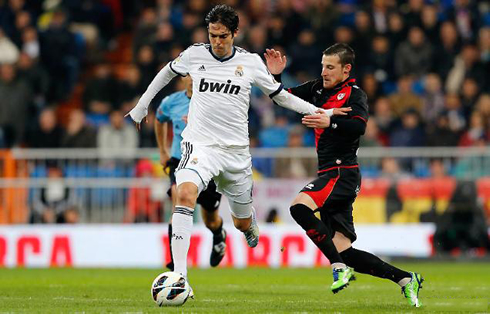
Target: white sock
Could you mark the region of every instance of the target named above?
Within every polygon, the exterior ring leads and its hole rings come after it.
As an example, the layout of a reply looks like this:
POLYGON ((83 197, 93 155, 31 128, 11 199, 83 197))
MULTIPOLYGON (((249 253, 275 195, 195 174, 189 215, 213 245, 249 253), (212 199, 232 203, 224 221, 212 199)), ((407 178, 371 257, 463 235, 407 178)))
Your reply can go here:
POLYGON ((332 266, 331 267, 334 269, 346 269, 346 265, 343 263, 334 263, 330 265, 332 266))
POLYGON ((193 222, 193 215, 194 209, 184 206, 177 205, 172 216, 172 253, 174 264, 174 272, 180 273, 187 278, 187 256, 190 245, 190 240, 193 222))

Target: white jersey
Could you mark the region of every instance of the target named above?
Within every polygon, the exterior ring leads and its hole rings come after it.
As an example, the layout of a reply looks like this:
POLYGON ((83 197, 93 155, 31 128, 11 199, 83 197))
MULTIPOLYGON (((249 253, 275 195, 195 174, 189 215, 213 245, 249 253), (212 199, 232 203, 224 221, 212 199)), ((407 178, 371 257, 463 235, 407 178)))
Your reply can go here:
POLYGON ((183 76, 191 75, 193 82, 193 93, 190 104, 188 116, 188 124, 182 134, 184 141, 207 146, 219 146, 229 148, 244 148, 249 146, 248 123, 248 113, 250 102, 250 97, 252 85, 257 86, 265 94, 272 98, 282 90, 282 84, 277 83, 258 54, 250 53, 240 47, 233 47, 233 51, 231 56, 221 59, 213 55, 210 44, 195 44, 186 49, 170 64, 170 68, 177 74, 183 76))

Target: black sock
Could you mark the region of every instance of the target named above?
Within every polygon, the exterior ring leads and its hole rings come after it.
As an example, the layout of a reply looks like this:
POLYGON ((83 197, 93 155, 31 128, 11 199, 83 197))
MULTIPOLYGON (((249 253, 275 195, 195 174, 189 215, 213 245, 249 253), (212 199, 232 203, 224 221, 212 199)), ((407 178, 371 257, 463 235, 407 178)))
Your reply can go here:
POLYGON ((350 248, 340 253, 340 254, 347 266, 354 268, 354 271, 365 274, 368 274, 376 277, 383 278, 391 280, 397 284, 402 278, 411 277, 411 274, 405 271, 399 269, 383 261, 379 258, 373 254, 360 250, 350 247, 350 248))
POLYGON ((344 263, 340 255, 332 242, 332 233, 329 226, 328 226, 315 216, 313 210, 302 204, 295 204, 290 209, 291 214, 294 219, 306 232, 308 236, 329 260, 331 264, 336 263, 344 263))

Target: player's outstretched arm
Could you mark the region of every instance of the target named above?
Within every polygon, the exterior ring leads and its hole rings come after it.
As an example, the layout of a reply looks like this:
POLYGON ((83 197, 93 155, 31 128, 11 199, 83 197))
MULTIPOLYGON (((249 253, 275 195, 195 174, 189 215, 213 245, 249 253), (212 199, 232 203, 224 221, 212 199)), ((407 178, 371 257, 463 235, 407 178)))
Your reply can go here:
POLYGON ((148 113, 148 108, 152 100, 158 92, 168 84, 177 74, 171 70, 169 62, 155 77, 150 84, 147 89, 139 100, 135 107, 128 113, 125 116, 129 115, 139 128, 139 125, 143 119, 148 113))

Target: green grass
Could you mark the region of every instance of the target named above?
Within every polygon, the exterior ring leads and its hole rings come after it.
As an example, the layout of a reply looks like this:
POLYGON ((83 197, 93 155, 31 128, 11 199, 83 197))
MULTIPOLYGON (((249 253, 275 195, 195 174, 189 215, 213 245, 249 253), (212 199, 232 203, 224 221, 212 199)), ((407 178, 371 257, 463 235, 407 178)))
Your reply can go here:
POLYGON ((417 309, 411 308, 401 294, 398 286, 389 281, 358 274, 355 282, 335 296, 328 290, 332 280, 330 269, 274 269, 256 268, 239 270, 233 269, 191 269, 188 275, 196 296, 196 300, 190 300, 181 308, 158 308, 150 298, 150 286, 152 281, 162 270, 150 269, 0 269, 0 313, 10 312, 39 313, 81 312, 92 313, 110 312, 167 313, 300 313, 407 313, 458 310, 475 310, 481 312, 489 312, 488 303, 490 299, 490 263, 423 263, 396 264, 400 268, 421 272, 426 280, 420 296, 426 308, 417 309))

